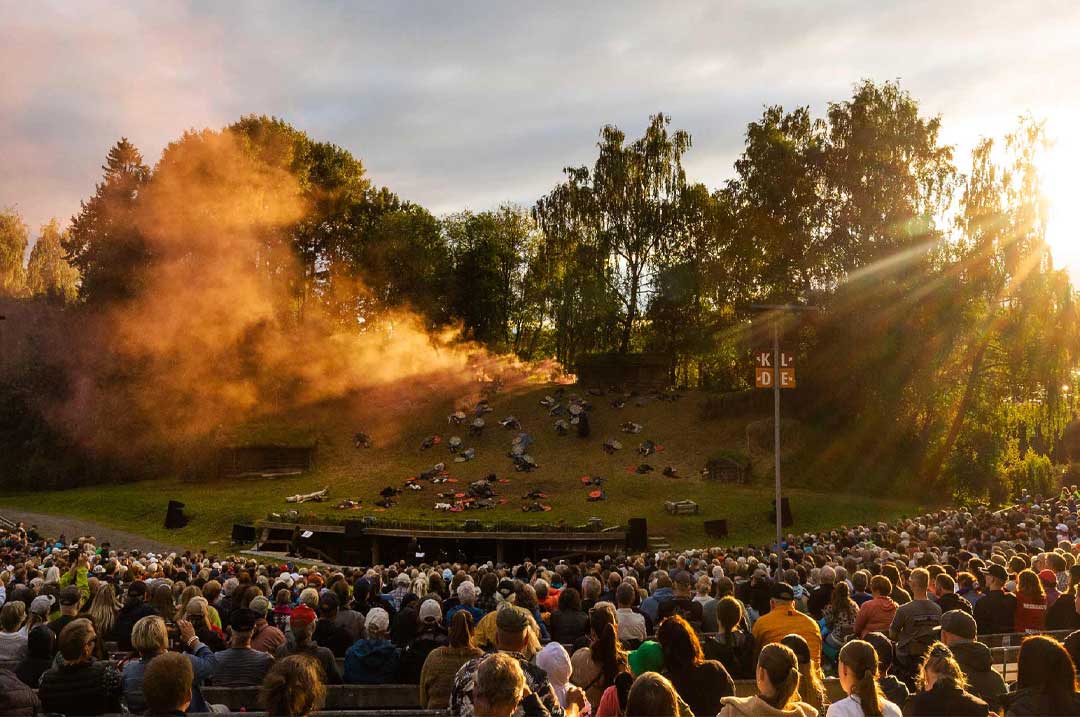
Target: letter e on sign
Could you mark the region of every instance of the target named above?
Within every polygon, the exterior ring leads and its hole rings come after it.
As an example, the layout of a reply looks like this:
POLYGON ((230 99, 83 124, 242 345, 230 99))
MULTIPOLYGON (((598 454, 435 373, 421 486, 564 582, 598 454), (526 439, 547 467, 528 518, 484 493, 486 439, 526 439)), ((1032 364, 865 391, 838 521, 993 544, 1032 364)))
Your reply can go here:
POLYGON ((792 389, 796 387, 796 379, 795 370, 792 369, 783 368, 779 370, 779 381, 781 389, 792 389))
POLYGON ((756 388, 773 388, 774 382, 774 373, 772 369, 766 368, 756 368, 756 388))

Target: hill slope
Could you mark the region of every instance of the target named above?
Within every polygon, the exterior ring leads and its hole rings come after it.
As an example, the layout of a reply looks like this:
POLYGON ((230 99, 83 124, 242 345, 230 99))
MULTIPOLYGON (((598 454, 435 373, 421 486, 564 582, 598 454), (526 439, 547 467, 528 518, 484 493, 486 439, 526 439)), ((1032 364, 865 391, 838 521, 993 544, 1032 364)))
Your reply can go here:
MULTIPOLYGON (((699 473, 710 456, 723 449, 745 449, 747 423, 758 416, 741 416, 712 420, 701 419, 705 395, 689 391, 676 401, 627 399, 623 409, 612 406, 613 396, 578 395, 592 403, 590 438, 556 434, 553 418, 539 400, 556 394, 557 386, 529 386, 492 396, 483 434, 469 437, 467 425, 449 425, 447 418, 461 403, 419 391, 420 398, 404 399, 359 395, 243 426, 227 437, 232 444, 317 441, 316 466, 305 475, 275 479, 249 478, 198 484, 166 479, 133 484, 1 497, 0 505, 92 519, 110 526, 193 547, 227 544, 231 523, 261 518, 296 506, 285 504, 285 496, 330 488, 327 502, 303 504, 301 512, 337 521, 368 515, 458 527, 465 520, 579 524, 596 515, 609 526, 638 515, 648 518, 650 533, 665 535, 673 545, 704 545, 718 542, 703 535, 703 519, 727 518, 731 543, 767 542, 774 528, 765 520, 773 492, 771 457, 755 456, 755 476, 746 487, 705 481, 699 473), (460 490, 492 473, 504 481, 493 486, 504 503, 494 508, 456 513, 434 511, 437 492, 460 490), (444 462, 456 483, 437 485, 424 482, 422 491, 403 491, 393 509, 375 509, 381 488, 400 485, 438 462, 444 462), (517 431, 502 428, 498 420, 513 414, 535 441, 528 451, 540 466, 533 472, 516 472, 507 454, 517 431), (195 520, 181 531, 165 531, 161 525, 168 499, 182 500, 195 520), (669 516, 663 511, 664 500, 692 499, 702 507, 700 516, 669 516), (544 514, 522 512, 523 496, 531 490, 543 491, 552 510, 544 514), (607 500, 590 503, 580 477, 588 475, 604 477, 607 500), (474 461, 456 464, 446 444, 454 434, 477 453, 474 461), (363 501, 362 511, 338 510, 332 507, 345 497, 363 501), (660 447, 656 454, 642 459, 635 449, 646 439, 660 447), (352 437, 361 430, 373 439, 371 448, 356 448, 352 437), (609 436, 625 446, 609 456, 601 446, 609 436), (623 434, 619 425, 629 421, 643 425, 641 434, 623 434), (420 444, 430 435, 439 435, 443 442, 426 450, 420 444), (633 472, 644 461, 656 469, 645 476, 633 472), (660 475, 667 465, 676 467, 679 479, 660 475)), ((886 519, 917 510, 913 502, 834 492, 832 486, 849 483, 840 476, 804 476, 792 467, 792 481, 808 487, 784 491, 791 499, 798 532, 859 521, 886 519), (819 481, 829 489, 812 490, 819 481)), ((562 406, 578 386, 567 386, 562 406)))

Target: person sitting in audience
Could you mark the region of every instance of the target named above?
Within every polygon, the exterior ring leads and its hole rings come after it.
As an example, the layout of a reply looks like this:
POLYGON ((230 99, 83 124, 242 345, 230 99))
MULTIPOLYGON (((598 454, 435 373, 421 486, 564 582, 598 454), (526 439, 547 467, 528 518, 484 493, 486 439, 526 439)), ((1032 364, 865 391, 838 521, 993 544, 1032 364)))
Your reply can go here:
POLYGON ((270 608, 269 600, 264 595, 259 595, 250 600, 248 607, 257 615, 252 640, 252 648, 273 655, 279 647, 287 642, 283 632, 275 626, 268 623, 266 618, 270 608))
POLYGON ((893 585, 889 578, 882 575, 876 575, 870 581, 870 586, 872 598, 861 605, 858 612, 854 628, 855 636, 861 638, 872 632, 878 632, 887 633, 897 610, 898 605, 891 596, 893 592, 893 585))
POLYGON ((0 667, 0 714, 13 717, 36 717, 42 710, 40 701, 34 690, 20 679, 14 671, 0 667))
POLYGON ((847 697, 830 705, 826 713, 826 717, 902 717, 901 707, 885 698, 878 681, 878 662, 877 651, 870 643, 860 640, 852 640, 844 644, 838 655, 838 674, 840 683, 847 697))
POLYGON ((1047 609, 1045 592, 1037 574, 1028 568, 1019 572, 1017 576, 1016 609, 1013 628, 1014 632, 1037 632, 1044 629, 1047 609))
POLYGON ((891 673, 894 657, 894 644, 884 633, 874 632, 866 635, 863 639, 874 647, 877 654, 878 664, 878 683, 886 699, 903 708, 906 704, 911 693, 907 685, 891 673))
POLYGON ((588 616, 581 608, 581 600, 579 592, 573 588, 566 588, 561 591, 558 600, 558 609, 550 614, 549 621, 549 630, 552 640, 574 648, 586 641, 586 636, 589 631, 589 621, 588 616))
POLYGON ((799 700, 800 675, 796 656, 790 648, 778 643, 766 643, 759 652, 756 671, 757 694, 749 697, 728 696, 721 699, 723 706, 718 717, 818 717, 818 712, 811 706, 799 700))
MULTIPOLYGON (((368 610, 365 621, 366 638, 357 641, 347 650, 345 658, 344 681, 351 684, 383 684, 395 682, 400 670, 400 655, 398 649, 389 639, 390 621, 389 614, 381 607, 374 607, 368 610)), ((297 613, 294 609, 293 620, 295 621, 297 613)))
POLYGON ((571 659, 573 684, 583 689, 590 704, 598 704, 605 689, 612 684, 616 675, 629 669, 625 653, 617 636, 617 620, 614 608, 611 603, 599 602, 591 609, 588 615, 591 641, 589 645, 576 650, 571 659))
POLYGON ((920 691, 911 697, 905 707, 905 716, 912 717, 988 717, 990 709, 986 702, 966 691, 967 684, 963 672, 948 647, 937 641, 926 652, 920 667, 919 682, 920 691))
POLYGON ((208 622, 209 607, 206 599, 200 595, 190 599, 185 609, 185 619, 191 623, 200 641, 216 653, 225 650, 228 646, 221 630, 208 622))
POLYGON ((445 620, 447 624, 452 624, 454 615, 459 611, 463 610, 469 612, 472 617, 472 624, 475 625, 482 619, 485 613, 481 608, 477 606, 478 592, 477 588, 471 581, 465 580, 458 585, 456 593, 458 598, 458 604, 446 609, 445 620))
POLYGON ((793 588, 788 583, 778 582, 772 586, 770 594, 770 612, 760 617, 753 625, 752 633, 756 647, 761 650, 767 644, 779 642, 785 635, 794 634, 802 636, 810 648, 812 661, 820 665, 822 640, 819 626, 813 619, 797 611, 794 604, 795 598, 793 588))
POLYGON ((791 634, 784 637, 780 643, 790 648, 795 654, 798 661, 800 676, 800 684, 799 693, 802 701, 811 706, 820 714, 824 714, 829 702, 823 683, 824 676, 820 667, 812 661, 808 645, 800 635, 791 634))
POLYGON ((251 641, 255 626, 256 614, 248 608, 239 608, 231 612, 230 619, 231 638, 228 649, 215 654, 216 664, 212 679, 215 687, 243 687, 260 685, 274 660, 272 656, 251 647, 251 641))
POLYGON ((477 670, 472 695, 472 703, 475 707, 475 714, 484 717, 509 717, 518 714, 528 717, 539 717, 547 712, 534 694, 526 689, 526 679, 518 661, 507 655, 497 653, 483 658, 477 670))
POLYGON ((325 689, 322 669, 317 661, 308 655, 298 654, 289 656, 276 662, 264 680, 259 693, 259 704, 269 717, 307 717, 313 712, 321 708, 325 699, 325 689))
POLYGON ((970 602, 956 593, 956 580, 946 573, 939 573, 933 580, 933 593, 937 602, 943 613, 953 610, 961 610, 969 614, 973 614, 973 607, 970 602))
MULTIPOLYGON (((735 694, 733 680, 720 662, 706 659, 694 630, 682 617, 675 615, 664 620, 659 626, 656 638, 662 647, 664 658, 664 675, 671 681, 680 697, 687 703, 695 714, 716 714, 721 708, 721 698, 735 694)), ((614 683, 613 677, 607 684, 614 683)))
POLYGON ((145 698, 146 714, 156 717, 171 717, 208 710, 196 708, 193 702, 193 691, 194 672, 191 664, 182 654, 166 652, 155 656, 146 667, 142 682, 142 693, 145 698))
POLYGON ((96 635, 92 624, 88 619, 80 618, 69 623, 60 633, 59 642, 60 664, 48 670, 42 675, 39 687, 39 695, 44 711, 70 715, 97 715, 121 712, 122 679, 114 663, 95 660, 93 656, 96 644, 96 635))
POLYGON ((680 717, 679 702, 675 687, 666 677, 654 672, 647 672, 634 680, 627 695, 625 717, 680 717))
POLYGON ((977 624, 972 616, 963 610, 952 610, 942 615, 941 628, 941 641, 949 648, 964 674, 970 692, 988 703, 992 708, 996 708, 1006 691, 1005 683, 999 672, 993 669, 992 656, 989 647, 977 641, 977 624))
POLYGON ((983 596, 978 600, 973 609, 973 615, 977 623, 978 632, 984 635, 1008 633, 1013 632, 1017 603, 1015 596, 1002 590, 1009 579, 1005 567, 993 562, 983 573, 985 588, 983 596))
POLYGON ((729 675, 734 679, 752 679, 755 670, 753 637, 747 629, 744 609, 742 603, 729 594, 717 601, 718 631, 716 635, 702 641, 702 648, 706 658, 716 660, 723 664, 729 675))
POLYGON ((315 632, 317 617, 315 612, 306 605, 300 605, 292 611, 290 620, 292 640, 284 643, 275 651, 276 659, 283 659, 292 655, 306 655, 316 661, 320 667, 322 678, 326 684, 342 684, 343 680, 334 655, 329 649, 318 644, 313 638, 315 632))
MULTIPOLYGON (((143 617, 135 625, 132 631, 132 643, 140 658, 125 662, 122 673, 124 700, 129 710, 136 712, 144 711, 146 704, 143 685, 146 667, 152 659, 168 651, 169 639, 166 623, 159 615, 143 617)), ((209 711, 199 688, 215 671, 217 663, 215 656, 208 647, 200 642, 189 622, 179 620, 180 642, 191 653, 185 657, 191 664, 193 678, 191 699, 193 712, 209 711)))
POLYGON ((1080 697, 1077 693, 1075 665, 1065 648, 1053 637, 1037 635, 1026 638, 1021 646, 1017 668, 1017 679, 1014 691, 1005 697, 1005 713, 1007 717, 1049 716, 1080 715, 1080 697))
MULTIPOLYGON (((561 644, 553 641, 548 643, 535 658, 536 665, 545 672, 553 690, 561 706, 565 709, 567 705, 567 689, 572 686, 570 680, 572 673, 572 668, 570 656, 561 644)), ((588 701, 587 701, 583 711, 588 711, 588 701)))
POLYGON ((424 662, 419 679, 421 707, 427 709, 444 709, 448 703, 456 672, 468 661, 485 654, 472 644, 472 612, 460 610, 452 618, 449 633, 449 644, 435 649, 429 653, 424 662))
POLYGON ((38 686, 41 675, 52 666, 53 661, 56 651, 56 636, 47 625, 40 625, 29 631, 27 639, 27 654, 15 669, 15 673, 23 683, 33 688, 38 686))
MULTIPOLYGON (((567 688, 567 697, 569 706, 564 710, 554 692, 545 672, 527 659, 523 651, 529 643, 530 625, 528 615, 521 611, 504 607, 496 611, 496 646, 499 653, 517 662, 525 677, 526 686, 530 693, 534 694, 553 717, 576 717, 585 700, 585 695, 579 688, 567 688)), ((484 717, 485 712, 477 710, 474 701, 474 690, 477 680, 477 673, 482 662, 491 656, 486 656, 473 659, 463 665, 455 676, 449 703, 449 717, 484 717)))
POLYGON ((618 633, 619 640, 630 648, 635 648, 645 641, 648 635, 644 616, 634 610, 634 604, 637 598, 637 590, 632 583, 623 581, 616 590, 618 633))
MULTIPOLYGON (((131 632, 135 623, 142 618, 156 613, 152 606, 145 602, 147 591, 146 583, 137 579, 128 586, 126 599, 123 606, 117 615, 113 633, 120 650, 125 651, 132 651, 131 632)), ((66 599, 70 599, 61 594, 61 604, 66 599)), ((79 612, 76 606, 75 613, 79 612)))
POLYGON ((423 665, 431 651, 448 644, 448 636, 446 628, 442 625, 442 614, 439 601, 436 596, 429 596, 424 599, 419 608, 417 629, 413 638, 405 647, 401 654, 400 682, 418 685, 423 665))
POLYGON ((25 658, 27 651, 26 609, 24 602, 12 600, 6 603, 0 610, 0 661, 11 662, 17 662, 25 658))
POLYGON ((318 618, 313 638, 317 644, 330 650, 336 658, 342 658, 354 641, 348 632, 337 624, 337 617, 339 604, 337 596, 332 591, 321 596, 318 605, 318 618))

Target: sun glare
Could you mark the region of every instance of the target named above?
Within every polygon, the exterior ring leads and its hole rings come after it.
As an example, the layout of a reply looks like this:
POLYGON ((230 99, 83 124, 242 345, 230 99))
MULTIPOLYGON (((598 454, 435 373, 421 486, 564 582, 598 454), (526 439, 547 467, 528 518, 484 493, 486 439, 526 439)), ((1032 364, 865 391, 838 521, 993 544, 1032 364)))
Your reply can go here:
POLYGON ((1044 187, 1044 192, 1051 205, 1047 233, 1047 239, 1056 267, 1068 269, 1075 282, 1080 280, 1080 178, 1077 174, 1080 169, 1080 142, 1073 138, 1062 138, 1048 151, 1039 164, 1044 187))

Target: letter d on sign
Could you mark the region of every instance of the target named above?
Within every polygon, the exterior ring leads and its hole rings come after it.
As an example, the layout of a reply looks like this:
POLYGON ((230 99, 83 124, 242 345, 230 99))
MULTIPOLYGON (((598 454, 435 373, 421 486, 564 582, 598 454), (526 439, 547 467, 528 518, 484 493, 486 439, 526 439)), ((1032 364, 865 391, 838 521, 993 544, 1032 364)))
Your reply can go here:
POLYGON ((756 368, 756 388, 773 388, 774 374, 773 369, 767 368, 756 368))

